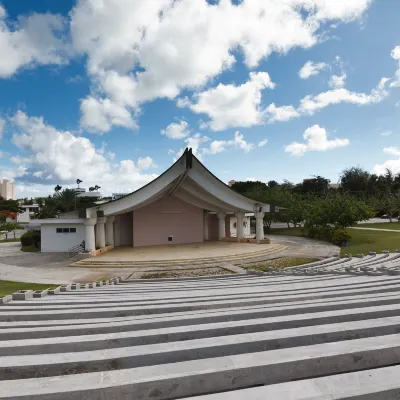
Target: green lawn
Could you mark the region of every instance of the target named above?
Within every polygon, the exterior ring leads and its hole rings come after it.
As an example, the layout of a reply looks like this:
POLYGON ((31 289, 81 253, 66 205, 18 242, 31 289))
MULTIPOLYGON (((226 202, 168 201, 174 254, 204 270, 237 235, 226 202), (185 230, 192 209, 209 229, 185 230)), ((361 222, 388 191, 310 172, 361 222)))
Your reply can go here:
MULTIPOLYGON (((395 232, 375 231, 364 230, 348 229, 348 232, 351 237, 349 242, 349 246, 341 249, 341 255, 348 254, 356 255, 359 253, 368 254, 369 251, 381 252, 383 250, 394 251, 400 248, 400 233, 395 232)), ((300 228, 284 228, 280 229, 271 229, 271 234, 294 236, 303 236, 300 228)), ((371 226, 375 224, 367 224, 371 226)), ((396 224, 394 223, 390 225, 396 224)))
POLYGON ((279 235, 298 236, 303 236, 301 229, 302 228, 278 228, 274 229, 269 229, 271 230, 267 233, 279 235))
POLYGON ((397 222, 397 219, 396 222, 388 223, 364 223, 355 225, 355 227, 363 227, 381 229, 400 230, 400 222, 397 222))
POLYGON ((26 252, 40 252, 40 249, 32 246, 22 246, 20 250, 26 252))
POLYGON ((57 287, 57 285, 41 284, 25 283, 21 282, 7 281, 1 281, 0 279, 0 297, 14 293, 20 290, 44 290, 49 288, 53 288, 57 287))
POLYGON ((317 259, 311 258, 307 258, 285 257, 273 259, 267 261, 256 264, 248 265, 242 265, 241 268, 247 269, 251 269, 261 271, 265 271, 271 268, 283 268, 302 265, 317 261, 317 259))
POLYGON ((20 242, 20 239, 19 238, 13 239, 15 238, 8 238, 8 240, 0 240, 0 243, 16 242, 20 242))

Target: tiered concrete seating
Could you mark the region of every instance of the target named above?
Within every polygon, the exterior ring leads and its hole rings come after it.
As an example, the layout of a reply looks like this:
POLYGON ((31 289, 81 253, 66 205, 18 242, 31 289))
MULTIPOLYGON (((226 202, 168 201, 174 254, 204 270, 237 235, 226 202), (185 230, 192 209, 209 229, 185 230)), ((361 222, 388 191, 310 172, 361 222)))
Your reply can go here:
POLYGON ((392 253, 387 252, 380 254, 372 253, 367 256, 361 255, 357 257, 347 256, 341 259, 339 256, 329 258, 312 263, 283 269, 276 269, 272 268, 267 270, 265 274, 272 275, 312 275, 335 274, 368 275, 400 275, 400 252, 392 253))
POLYGON ((362 272, 374 260, 386 265, 397 264, 397 253, 381 256, 346 259, 328 259, 288 270, 289 276, 256 276, 243 274, 195 278, 149 280, 125 280, 114 286, 87 285, 67 288, 51 296, 9 302, 0 306, 0 399, 68 400, 73 399, 165 399, 190 398, 203 400, 238 399, 391 399, 398 395, 400 388, 400 276, 379 275, 356 275, 346 272, 345 265, 362 272), (309 276, 309 271, 323 269, 325 274, 309 276))

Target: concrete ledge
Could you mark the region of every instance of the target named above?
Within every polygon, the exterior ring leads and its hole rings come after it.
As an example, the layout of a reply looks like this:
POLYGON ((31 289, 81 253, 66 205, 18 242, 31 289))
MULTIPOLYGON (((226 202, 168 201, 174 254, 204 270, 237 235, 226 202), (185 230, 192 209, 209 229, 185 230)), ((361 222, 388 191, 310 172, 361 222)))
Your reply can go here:
POLYGON ((34 291, 33 294, 33 298, 40 298, 44 297, 48 295, 48 290, 50 289, 45 289, 47 290, 39 291, 41 290, 37 291, 34 291))
POLYGON ((48 292, 49 295, 54 295, 59 294, 61 290, 61 286, 58 287, 53 289, 49 289, 48 292))
POLYGON ((11 301, 12 299, 12 295, 7 295, 3 297, 0 297, 0 304, 5 304, 11 301))
POLYGON ((25 300, 33 298, 33 291, 31 290, 22 290, 12 294, 12 299, 15 300, 25 300))
POLYGON ((72 286, 70 283, 69 285, 61 286, 60 288, 60 292, 65 293, 63 292, 67 292, 71 290, 71 286, 72 286))
POLYGON ((112 250, 114 247, 114 245, 110 245, 103 248, 99 249, 98 249, 89 253, 89 257, 95 257, 108 251, 112 250))

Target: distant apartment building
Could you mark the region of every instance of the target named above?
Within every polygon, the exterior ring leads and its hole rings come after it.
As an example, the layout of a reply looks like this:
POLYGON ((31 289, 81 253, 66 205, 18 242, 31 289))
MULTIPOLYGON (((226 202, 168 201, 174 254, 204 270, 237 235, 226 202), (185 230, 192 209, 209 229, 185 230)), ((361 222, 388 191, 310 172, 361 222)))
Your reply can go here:
POLYGON ((16 200, 16 188, 15 183, 12 183, 5 179, 1 181, 0 182, 0 195, 4 198, 8 200, 16 200))

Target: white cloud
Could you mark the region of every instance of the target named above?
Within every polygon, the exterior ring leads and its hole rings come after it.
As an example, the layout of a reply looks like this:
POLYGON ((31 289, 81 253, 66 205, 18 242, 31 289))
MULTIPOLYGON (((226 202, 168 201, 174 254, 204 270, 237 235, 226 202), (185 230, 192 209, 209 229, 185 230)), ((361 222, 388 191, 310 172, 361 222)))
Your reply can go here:
POLYGON ((0 139, 1 141, 2 137, 4 131, 5 125, 5 120, 0 118, 0 139))
POLYGON ((196 102, 188 107, 195 113, 208 115, 211 120, 208 124, 212 130, 217 131, 226 129, 232 127, 249 127, 263 123, 263 112, 260 107, 261 101, 261 92, 266 88, 274 89, 275 85, 271 80, 268 73, 264 72, 251 72, 249 79, 246 83, 238 86, 231 84, 225 85, 220 83, 218 86, 199 93, 194 96, 196 102))
POLYGON ((339 88, 343 88, 345 85, 347 76, 344 72, 342 75, 332 75, 330 78, 328 83, 331 88, 335 89, 339 88))
MULTIPOLYGON (((273 52, 284 54, 296 47, 309 48, 321 39, 320 25, 330 19, 346 22, 360 18, 369 5, 369 0, 351 0, 328 6, 325 1, 317 0, 247 0, 234 4, 230 1, 224 0, 211 4, 207 1, 141 0, 101 0, 78 0, 71 13, 71 32, 74 49, 88 57, 87 69, 93 83, 93 91, 134 113, 137 106, 147 101, 162 97, 173 99, 184 89, 200 89, 212 79, 235 64, 236 60, 235 50, 241 50, 247 66, 253 68, 273 52)), ((102 130, 110 126, 102 123, 102 130)))
POLYGON ((395 147, 391 146, 393 147, 388 147, 383 149, 384 152, 397 156, 399 156, 400 158, 400 148, 395 147))
POLYGON ((391 131, 383 131, 379 134, 382 136, 388 136, 392 135, 393 132, 391 131))
POLYGON ((61 37, 65 28, 65 21, 61 16, 48 13, 44 14, 34 13, 28 16, 19 17, 17 21, 11 21, 7 19, 7 13, 5 8, 0 3, 0 52, 1 56, 0 67, 0 78, 8 78, 24 67, 32 67, 36 65, 47 65, 51 64, 59 65, 66 62, 65 52, 65 44, 61 37))
POLYGON ((137 166, 139 170, 145 170, 151 168, 157 168, 157 164, 155 163, 151 157, 147 156, 148 157, 140 158, 138 159, 137 166))
POLYGON ((346 146, 350 143, 348 139, 337 139, 337 138, 330 140, 328 139, 326 130, 318 125, 314 125, 314 126, 307 128, 303 134, 303 138, 305 139, 306 143, 293 142, 285 147, 285 151, 295 156, 301 156, 310 151, 324 151, 338 147, 346 146))
POLYGON ((391 52, 391 56, 394 60, 398 61, 398 68, 395 74, 395 78, 394 79, 391 83, 390 86, 393 87, 400 87, 400 46, 396 46, 391 52))
MULTIPOLYGON (((90 140, 84 137, 75 135, 70 132, 58 130, 51 125, 47 125, 41 117, 31 117, 19 110, 10 120, 15 132, 11 140, 20 150, 26 154, 24 161, 26 165, 20 165, 19 168, 29 168, 30 173, 36 178, 46 179, 56 181, 61 184, 75 181, 78 177, 83 180, 86 186, 98 184, 102 187, 102 191, 109 194, 113 191, 129 191, 137 188, 155 178, 156 174, 143 174, 142 171, 156 165, 150 157, 139 158, 137 163, 131 160, 123 160, 118 163, 111 163, 101 149, 97 149, 90 140)), ((24 174, 27 182, 29 177, 24 174)))
POLYGON ((269 122, 276 122, 274 121, 281 122, 288 121, 288 120, 299 117, 300 113, 292 106, 277 106, 273 103, 271 103, 266 109, 266 111, 269 116, 269 122))
POLYGON ((254 148, 254 144, 246 142, 243 135, 238 131, 234 133, 234 138, 231 140, 225 141, 227 140, 216 140, 212 141, 208 149, 205 150, 206 153, 215 154, 223 152, 231 148, 240 148, 246 153, 250 152, 254 148))
POLYGON ((265 140, 261 140, 258 144, 258 147, 263 147, 268 143, 268 139, 263 139, 265 140))
POLYGON ((373 169, 373 173, 379 175, 384 175, 387 171, 388 169, 394 173, 395 174, 396 174, 400 173, 400 159, 396 159, 394 160, 387 160, 382 164, 376 164, 373 169))
POLYGON ((95 133, 103 133, 109 131, 113 126, 120 126, 132 129, 137 127, 131 113, 123 106, 114 102, 107 98, 96 98, 92 96, 88 96, 87 98, 81 100, 81 104, 80 106, 82 114, 81 125, 90 132, 95 133))
POLYGON ((365 105, 378 103, 385 99, 388 95, 385 85, 389 79, 387 78, 382 78, 376 88, 375 88, 369 93, 362 93, 349 91, 348 89, 342 88, 332 89, 314 96, 310 95, 305 96, 300 102, 299 106, 297 109, 292 106, 277 106, 273 103, 266 108, 266 111, 269 117, 269 122, 281 121, 285 121, 305 115, 313 115, 318 111, 330 105, 344 103, 360 105, 365 105))
POLYGON ((318 75, 320 72, 328 67, 328 64, 324 63, 315 63, 312 61, 307 61, 300 70, 298 74, 301 79, 307 79, 311 77, 311 76, 318 75))
POLYGON ((166 136, 171 139, 182 139, 190 135, 189 125, 186 121, 182 120, 177 123, 172 123, 168 125, 165 129, 161 130, 161 134, 166 136))

